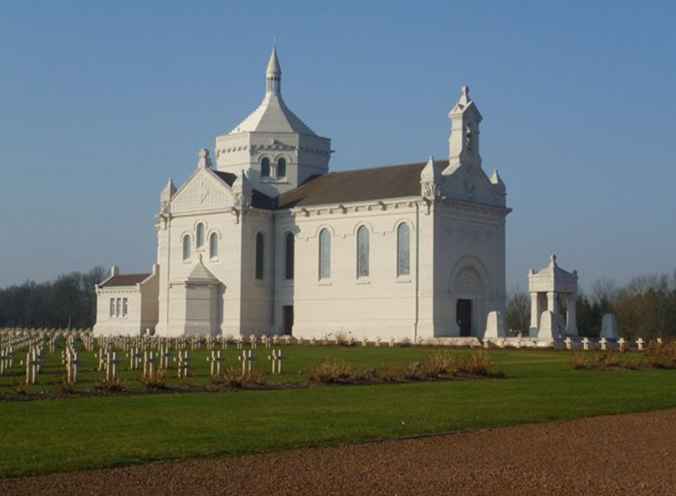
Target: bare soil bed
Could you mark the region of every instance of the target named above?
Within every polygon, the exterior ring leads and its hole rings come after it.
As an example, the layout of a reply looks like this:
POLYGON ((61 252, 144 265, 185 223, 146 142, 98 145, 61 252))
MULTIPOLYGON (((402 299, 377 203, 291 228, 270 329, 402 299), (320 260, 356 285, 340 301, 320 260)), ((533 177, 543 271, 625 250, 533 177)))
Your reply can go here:
POLYGON ((416 495, 420 494, 523 495, 676 495, 676 409, 657 412, 590 418, 561 423, 536 424, 440 436, 330 448, 308 449, 250 456, 170 462, 86 472, 68 473, 0 481, 0 494, 7 495, 137 495, 202 495, 219 494, 242 495, 416 495))

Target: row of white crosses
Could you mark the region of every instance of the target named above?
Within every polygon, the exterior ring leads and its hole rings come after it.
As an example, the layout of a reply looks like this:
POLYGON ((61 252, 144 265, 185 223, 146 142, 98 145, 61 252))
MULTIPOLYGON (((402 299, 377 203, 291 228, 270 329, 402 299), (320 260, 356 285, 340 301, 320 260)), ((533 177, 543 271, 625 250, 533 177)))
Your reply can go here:
POLYGON ((282 364, 285 359, 282 349, 272 349, 270 354, 267 358, 271 361, 272 369, 272 375, 280 375, 282 372, 282 364))
POLYGON ((206 360, 210 365, 210 377, 221 377, 223 369, 224 358, 221 350, 211 350, 206 360))
POLYGON ((9 369, 13 368, 14 364, 14 356, 15 358, 14 346, 12 344, 0 347, 0 376, 3 376, 9 369))
POLYGON ((30 346, 25 359, 25 365, 26 369, 25 382, 28 385, 33 385, 37 383, 39 379, 39 375, 42 364, 42 350, 41 345, 37 344, 30 346))
POLYGON ((77 382, 79 362, 79 356, 77 351, 71 346, 67 345, 63 352, 63 364, 65 367, 65 382, 71 386, 77 382))
MULTIPOLYGON (((603 337, 598 340, 598 344, 601 351, 605 351, 609 350, 613 342, 603 337)), ((623 338, 620 338, 616 341, 618 349, 622 352, 628 349, 632 342, 623 338)), ((593 341, 587 337, 583 337, 580 341, 583 351, 590 351, 593 347, 593 341)), ((563 341, 566 350, 571 350, 575 349, 576 341, 570 337, 566 337, 563 341)), ((638 351, 645 351, 646 342, 644 339, 639 337, 634 342, 638 351)), ((656 342, 659 346, 663 342, 661 338, 657 338, 656 342)))
POLYGON ((256 359, 255 351, 251 349, 247 350, 242 350, 237 359, 242 363, 242 375, 246 375, 250 374, 254 366, 256 359))
POLYGON ((179 350, 176 357, 177 365, 177 375, 179 379, 185 379, 191 375, 191 356, 190 351, 186 349, 187 350, 179 350))

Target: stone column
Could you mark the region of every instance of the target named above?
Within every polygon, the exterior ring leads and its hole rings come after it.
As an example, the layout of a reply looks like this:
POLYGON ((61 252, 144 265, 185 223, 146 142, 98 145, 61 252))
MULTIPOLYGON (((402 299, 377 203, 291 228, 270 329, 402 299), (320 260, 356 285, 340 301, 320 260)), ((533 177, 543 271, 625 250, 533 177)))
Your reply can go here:
POLYGON ((551 311, 553 314, 558 315, 559 311, 557 302, 556 293, 552 291, 548 292, 547 293, 547 310, 551 311))
POLYGON ((530 292, 531 300, 531 314, 529 334, 532 338, 533 337, 537 336, 539 325, 539 319, 540 313, 538 293, 536 292, 530 292))
POLYGON ((574 292, 567 295, 567 322, 566 333, 569 335, 578 335, 578 332, 576 324, 576 304, 577 294, 574 292))

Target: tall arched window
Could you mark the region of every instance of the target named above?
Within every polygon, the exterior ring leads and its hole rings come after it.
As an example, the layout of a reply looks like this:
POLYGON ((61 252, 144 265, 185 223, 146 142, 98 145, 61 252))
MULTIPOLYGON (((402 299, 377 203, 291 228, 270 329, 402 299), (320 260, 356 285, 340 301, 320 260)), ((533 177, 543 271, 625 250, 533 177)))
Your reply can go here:
POLYGON ((277 177, 285 177, 286 175, 286 160, 283 158, 279 158, 277 162, 277 168, 276 173, 277 177))
POLYGON ((293 279, 293 269, 295 253, 294 254, 296 241, 293 233, 288 232, 290 233, 286 233, 286 267, 285 274, 287 279, 293 279))
POLYGON ((261 177, 269 177, 270 175, 270 162, 269 158, 265 157, 261 160, 261 177))
POLYGON ((410 275, 410 231, 409 226, 405 223, 401 223, 397 229, 397 276, 410 275))
POLYGON ((218 238, 217 233, 213 233, 210 235, 209 242, 209 257, 212 259, 218 258, 218 238))
POLYGON ((320 231, 319 238, 319 279, 326 279, 331 277, 331 236, 329 230, 325 228, 320 231))
POLYGON ((196 246, 197 248, 201 248, 204 244, 204 240, 205 234, 204 229, 204 225, 203 223, 199 223, 196 228, 196 246))
POLYGON ((366 226, 361 226, 357 232, 357 277, 369 277, 369 232, 366 226))
POLYGON ((182 250, 183 260, 187 260, 190 259, 191 255, 191 239, 189 235, 185 235, 183 238, 182 250))
POLYGON ((255 264, 255 275, 256 279, 261 280, 263 279, 264 271, 264 237, 262 233, 257 233, 256 238, 256 246, 255 257, 256 255, 255 264))

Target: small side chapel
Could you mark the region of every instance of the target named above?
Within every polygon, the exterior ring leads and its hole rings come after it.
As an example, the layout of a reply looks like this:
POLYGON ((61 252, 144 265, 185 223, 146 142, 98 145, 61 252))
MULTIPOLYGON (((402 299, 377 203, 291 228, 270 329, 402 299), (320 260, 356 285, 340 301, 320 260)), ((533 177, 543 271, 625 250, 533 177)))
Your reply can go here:
POLYGON ((95 335, 138 335, 149 329, 159 336, 292 334, 297 337, 330 337, 340 333, 358 338, 407 339, 483 336, 488 312, 505 312, 505 267, 506 187, 497 171, 487 176, 482 166, 479 137, 482 116, 465 85, 449 114, 451 125, 448 159, 335 172, 330 172, 331 140, 318 135, 290 110, 282 97, 282 72, 277 53, 273 48, 265 75, 266 92, 260 105, 233 130, 216 138, 213 156, 205 148, 199 152, 197 164, 190 178, 178 189, 170 178, 162 191, 155 226, 157 237, 157 260, 150 274, 121 274, 116 266, 96 288, 98 299, 95 335))

